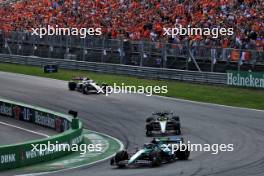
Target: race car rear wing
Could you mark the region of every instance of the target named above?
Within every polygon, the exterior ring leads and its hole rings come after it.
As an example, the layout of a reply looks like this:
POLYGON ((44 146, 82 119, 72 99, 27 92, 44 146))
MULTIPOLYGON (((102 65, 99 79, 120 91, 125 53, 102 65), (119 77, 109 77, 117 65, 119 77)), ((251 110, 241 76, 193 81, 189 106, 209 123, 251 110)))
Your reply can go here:
POLYGON ((177 143, 184 142, 184 141, 183 137, 173 136, 169 136, 171 137, 158 137, 153 139, 153 141, 155 141, 165 143, 177 143))
POLYGON ((89 78, 84 76, 75 76, 77 77, 73 77, 72 80, 76 81, 89 80, 89 78))
POLYGON ((163 116, 171 115, 175 114, 171 111, 159 111, 157 112, 153 112, 152 115, 163 116))

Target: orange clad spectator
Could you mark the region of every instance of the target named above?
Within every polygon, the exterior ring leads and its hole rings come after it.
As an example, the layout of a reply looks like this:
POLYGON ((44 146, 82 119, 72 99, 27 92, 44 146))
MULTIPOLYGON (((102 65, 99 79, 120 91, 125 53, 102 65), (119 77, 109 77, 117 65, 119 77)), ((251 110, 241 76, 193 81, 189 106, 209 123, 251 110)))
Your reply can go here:
POLYGON ((182 4, 180 4, 176 6, 176 12, 178 16, 180 16, 184 15, 184 8, 182 4))
MULTIPOLYGON (((131 39, 140 39, 141 37, 153 40, 149 35, 154 32, 153 36, 157 36, 154 40, 165 40, 161 34, 163 31, 163 27, 174 27, 176 23, 185 27, 191 24, 194 27, 208 28, 219 26, 227 28, 231 26, 235 28, 234 32, 237 39, 237 41, 233 39, 227 43, 232 47, 236 43, 241 43, 246 42, 242 39, 247 37, 244 30, 247 29, 247 33, 255 32, 257 37, 262 37, 264 15, 261 1, 249 0, 240 1, 234 0, 196 0, 191 3, 187 0, 182 0, 181 2, 168 0, 153 0, 143 1, 133 0, 129 1, 121 0, 95 0, 91 1, 85 0, 66 0, 62 1, 54 0, 23 0, 4 7, 0 7, 0 30, 10 31, 15 30, 26 30, 35 27, 51 25, 58 25, 61 27, 101 27, 104 34, 110 34, 114 37, 118 37, 120 33, 124 34, 131 39), (152 24, 152 30, 143 30, 144 24, 152 24), (222 7, 227 5, 228 8, 222 7)), ((199 41, 206 37, 200 36, 199 41)), ((220 36, 221 39, 226 36, 220 36)), ((219 46, 223 45, 219 42, 219 46)))
POLYGON ((221 47, 223 48, 227 48, 229 44, 229 42, 227 38, 224 38, 222 41, 221 47))

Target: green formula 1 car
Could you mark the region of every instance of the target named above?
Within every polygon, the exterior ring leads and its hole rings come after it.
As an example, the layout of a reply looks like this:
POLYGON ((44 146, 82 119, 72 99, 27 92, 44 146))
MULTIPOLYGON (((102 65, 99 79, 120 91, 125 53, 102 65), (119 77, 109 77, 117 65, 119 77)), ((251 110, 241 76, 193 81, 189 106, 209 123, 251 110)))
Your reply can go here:
POLYGON ((121 151, 117 153, 116 154, 111 160, 110 164, 113 165, 120 167, 120 168, 132 165, 148 165, 154 167, 160 166, 163 163, 167 163, 173 161, 177 159, 182 160, 188 160, 190 153, 190 152, 187 148, 184 150, 180 149, 176 150, 175 151, 173 147, 177 145, 179 146, 180 143, 183 143, 183 138, 177 137, 178 136, 174 136, 170 137, 155 138, 149 143, 145 144, 141 149, 139 149, 134 152, 129 154, 127 151, 121 151))

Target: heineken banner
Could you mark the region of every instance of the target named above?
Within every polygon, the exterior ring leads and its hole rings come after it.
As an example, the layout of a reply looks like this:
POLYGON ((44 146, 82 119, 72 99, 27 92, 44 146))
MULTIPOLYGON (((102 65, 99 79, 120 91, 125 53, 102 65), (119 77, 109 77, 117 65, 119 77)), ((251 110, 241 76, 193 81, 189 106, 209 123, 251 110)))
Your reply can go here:
POLYGON ((227 71, 227 84, 229 85, 238 86, 249 87, 260 88, 264 88, 264 72, 245 72, 231 71, 227 71))
POLYGON ((62 132, 68 130, 70 126, 70 122, 66 119, 62 117, 46 112, 31 108, 4 102, 0 100, 0 115, 2 115, 17 119, 18 120, 26 121, 32 123, 34 123, 38 125, 54 129, 59 132, 62 132))

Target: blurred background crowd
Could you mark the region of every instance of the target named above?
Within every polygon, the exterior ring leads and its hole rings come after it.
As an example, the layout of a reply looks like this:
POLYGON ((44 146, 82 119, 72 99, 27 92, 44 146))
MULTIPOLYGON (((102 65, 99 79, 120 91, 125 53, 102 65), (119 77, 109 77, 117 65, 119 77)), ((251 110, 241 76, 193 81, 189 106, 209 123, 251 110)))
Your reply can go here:
POLYGON ((159 41, 173 43, 180 43, 188 40, 193 46, 215 46, 225 48, 254 49, 262 51, 264 47, 264 0, 23 0, 6 5, 0 6, 0 30, 5 31, 29 31, 33 28, 44 27, 48 25, 73 28, 73 27, 82 28, 102 28, 103 35, 109 38, 124 38, 132 40, 140 40, 159 41), (196 28, 234 28, 234 36, 220 36, 216 40, 209 36, 178 36, 174 38, 163 35, 163 28, 171 28, 180 25, 187 27, 189 25, 196 28))

